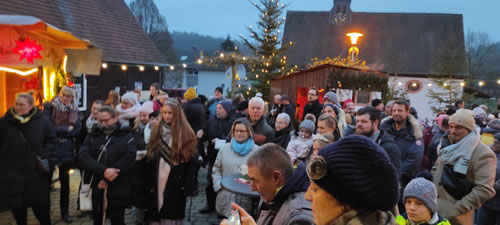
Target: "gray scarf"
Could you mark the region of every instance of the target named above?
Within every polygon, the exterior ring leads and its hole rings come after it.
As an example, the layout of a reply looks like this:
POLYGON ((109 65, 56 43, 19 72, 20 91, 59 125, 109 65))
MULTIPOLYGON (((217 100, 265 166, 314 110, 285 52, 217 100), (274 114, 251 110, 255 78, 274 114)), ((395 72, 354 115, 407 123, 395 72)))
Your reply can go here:
POLYGON ((437 149, 439 157, 440 157, 444 164, 454 165, 454 171, 462 174, 466 175, 469 165, 470 160, 472 156, 473 151, 476 149, 480 142, 480 128, 476 125, 475 129, 457 143, 441 148, 442 140, 448 136, 444 135, 439 144, 437 149))

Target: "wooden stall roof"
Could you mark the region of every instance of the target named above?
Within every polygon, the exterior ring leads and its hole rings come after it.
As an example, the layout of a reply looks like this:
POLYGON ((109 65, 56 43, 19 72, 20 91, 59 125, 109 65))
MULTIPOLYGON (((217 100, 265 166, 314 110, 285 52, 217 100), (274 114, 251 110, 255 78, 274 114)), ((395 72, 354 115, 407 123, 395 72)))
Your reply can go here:
POLYGON ((291 102, 296 102, 297 88, 300 87, 315 87, 322 91, 321 89, 328 87, 328 77, 332 71, 351 71, 359 73, 376 74, 382 77, 387 77, 391 76, 391 74, 374 70, 366 70, 354 68, 339 66, 335 65, 325 64, 292 73, 289 75, 284 76, 271 80, 271 97, 277 94, 290 96, 291 102))

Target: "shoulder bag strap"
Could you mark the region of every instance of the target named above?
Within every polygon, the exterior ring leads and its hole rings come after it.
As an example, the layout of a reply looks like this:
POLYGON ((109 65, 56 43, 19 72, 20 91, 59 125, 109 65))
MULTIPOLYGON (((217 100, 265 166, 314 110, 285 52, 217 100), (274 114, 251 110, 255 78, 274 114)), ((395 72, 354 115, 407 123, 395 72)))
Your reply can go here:
MULTIPOLYGON (((104 146, 102 151, 100 153, 98 157, 97 161, 98 163, 101 158, 103 154, 104 153, 108 150, 106 149, 111 140, 113 136, 111 136, 108 140, 104 146)), ((82 177, 82 183, 85 184, 84 182, 85 174, 85 170, 83 170, 82 177)), ((90 184, 92 184, 93 179, 94 175, 92 175, 90 181, 89 185, 90 184)))

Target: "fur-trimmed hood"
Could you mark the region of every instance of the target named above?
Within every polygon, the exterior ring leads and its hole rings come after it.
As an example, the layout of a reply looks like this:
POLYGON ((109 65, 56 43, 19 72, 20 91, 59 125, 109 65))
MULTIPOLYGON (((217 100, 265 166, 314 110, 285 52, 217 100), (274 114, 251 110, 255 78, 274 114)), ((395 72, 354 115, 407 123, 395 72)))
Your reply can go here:
MULTIPOLYGON (((416 118, 412 115, 409 115, 407 119, 407 124, 409 123, 411 126, 412 135, 416 138, 414 139, 419 139, 423 137, 422 129, 420 124, 416 118)), ((390 129, 394 128, 394 122, 392 116, 388 116, 381 121, 381 126, 384 126, 391 125, 392 128, 390 129)))

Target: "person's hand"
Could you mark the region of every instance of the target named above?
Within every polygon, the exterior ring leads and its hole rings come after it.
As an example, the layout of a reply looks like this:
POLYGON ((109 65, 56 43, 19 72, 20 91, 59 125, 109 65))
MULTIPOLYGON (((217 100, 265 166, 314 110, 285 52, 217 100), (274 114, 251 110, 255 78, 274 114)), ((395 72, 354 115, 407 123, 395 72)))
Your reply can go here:
MULTIPOLYGON (((253 218, 242 208, 236 204, 234 203, 232 203, 232 208, 239 211, 241 223, 243 225, 257 225, 253 218)), ((221 221, 220 225, 230 225, 229 221, 226 219, 225 219, 221 221)))
POLYGON ((102 190, 107 188, 108 186, 108 184, 103 180, 101 180, 98 184, 98 189, 101 189, 102 190))
POLYGON ((120 171, 119 169, 111 168, 107 168, 104 172, 104 176, 108 181, 112 182, 118 175, 118 174, 120 171))
POLYGON ((196 135, 198 139, 199 138, 202 138, 204 133, 203 130, 198 130, 196 135))
POLYGON ((214 145, 216 142, 217 138, 215 138, 211 141, 214 145))
POLYGON ((74 130, 74 126, 70 125, 68 128, 68 132, 72 132, 70 131, 74 130))

